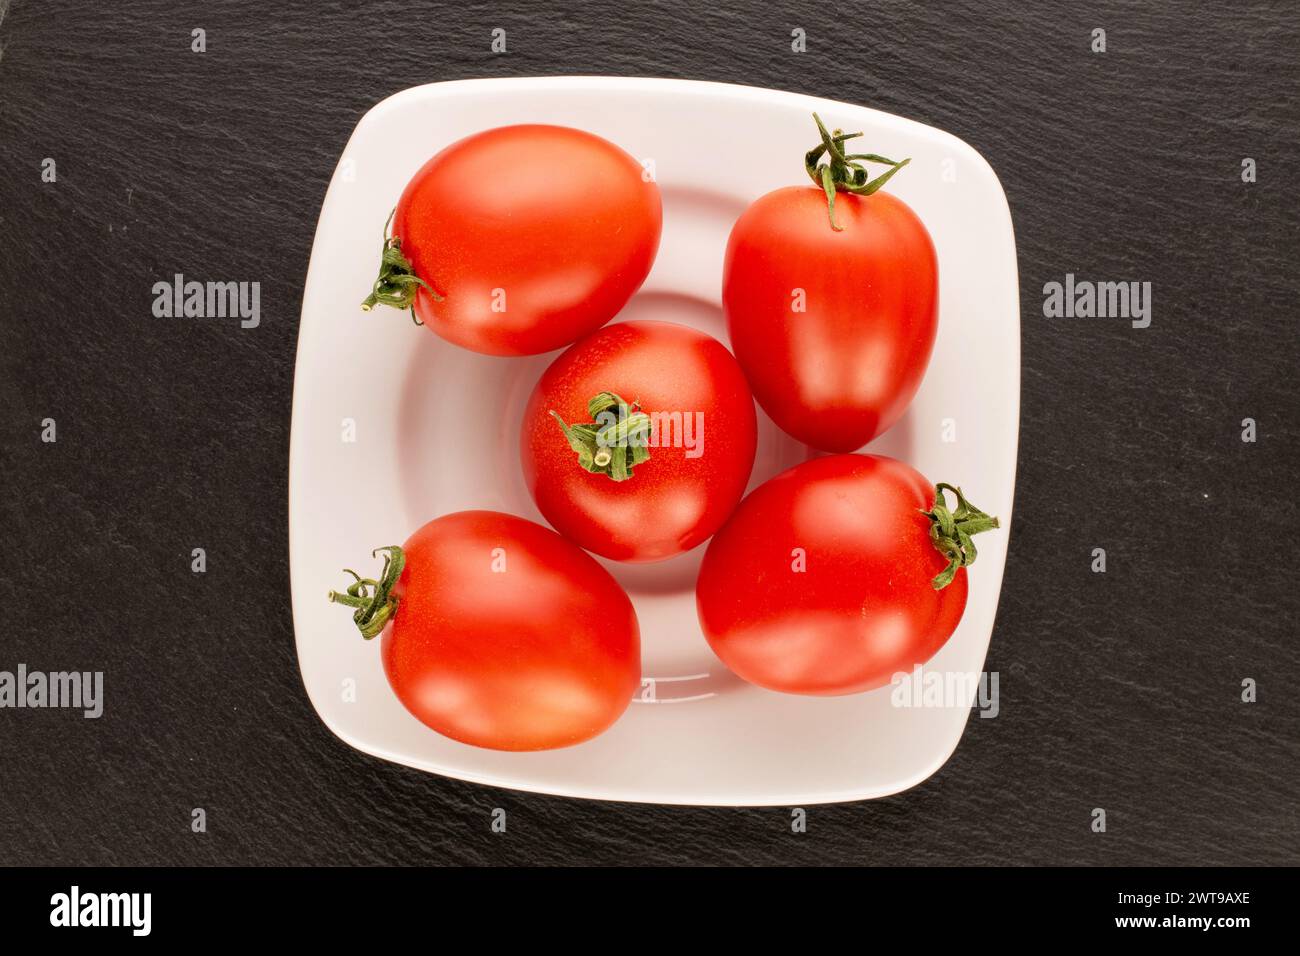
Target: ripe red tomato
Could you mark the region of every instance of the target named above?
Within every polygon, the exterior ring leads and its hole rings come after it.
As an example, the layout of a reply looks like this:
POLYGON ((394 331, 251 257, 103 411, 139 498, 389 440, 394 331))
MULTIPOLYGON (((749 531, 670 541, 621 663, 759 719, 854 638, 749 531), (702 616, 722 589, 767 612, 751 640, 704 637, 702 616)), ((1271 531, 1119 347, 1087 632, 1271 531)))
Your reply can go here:
POLYGON ((605 139, 576 129, 542 125, 519 125, 488 130, 451 144, 427 162, 404 189, 395 211, 379 279, 364 308, 381 302, 403 308, 414 305, 414 316, 446 340, 481 353, 512 356, 541 353, 562 347, 609 322, 642 284, 656 256, 663 216, 659 191, 634 158, 605 139))
POLYGON ((751 204, 732 229, 724 260, 723 302, 731 344, 761 406, 781 429, 801 441, 824 451, 844 452, 858 449, 898 421, 916 392, 928 363, 937 332, 937 261, 930 235, 906 203, 884 192, 863 196, 842 192, 835 197, 835 218, 842 231, 832 229, 824 191, 810 187, 788 187, 771 192, 751 204))
POLYGON ((588 550, 620 561, 645 562, 669 558, 699 545, 720 527, 744 493, 755 455, 756 417, 752 396, 739 365, 725 347, 707 334, 679 325, 651 320, 613 324, 580 341, 555 360, 538 382, 527 405, 520 438, 525 480, 540 511, 558 531, 588 550), (640 450, 602 447, 592 437, 602 418, 649 439, 651 446, 640 450), (574 426, 588 426, 586 458, 581 453, 583 434, 573 435, 574 426), (610 409, 598 415, 591 402, 605 395, 610 409), (625 452, 625 474, 620 474, 619 456, 625 452), (600 464, 601 450, 615 459, 600 464))
POLYGON ((357 580, 345 594, 330 593, 331 600, 357 608, 354 619, 368 639, 382 632, 382 659, 389 682, 401 703, 419 720, 441 734, 464 743, 497 750, 526 751, 569 746, 596 736, 618 720, 640 685, 639 629, 630 600, 610 574, 588 555, 553 532, 523 518, 490 511, 467 511, 442 516, 418 529, 401 548, 388 548, 380 580, 357 580))
POLYGON ((969 535, 998 526, 996 520, 959 499, 959 507, 950 511, 939 490, 908 465, 883 456, 839 455, 814 459, 780 474, 750 493, 708 546, 697 583, 697 603, 702 630, 718 657, 740 677, 771 690, 814 695, 848 694, 883 686, 897 673, 929 660, 950 637, 963 614, 967 598, 966 565, 975 559, 969 535), (943 530, 932 537, 932 526, 943 530))

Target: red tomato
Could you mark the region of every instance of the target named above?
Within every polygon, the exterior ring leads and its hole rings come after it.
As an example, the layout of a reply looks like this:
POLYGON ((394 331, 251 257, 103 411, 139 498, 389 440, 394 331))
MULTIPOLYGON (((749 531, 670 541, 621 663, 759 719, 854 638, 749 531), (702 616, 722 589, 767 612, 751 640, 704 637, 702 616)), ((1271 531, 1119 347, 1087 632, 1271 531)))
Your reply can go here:
POLYGON ((420 721, 447 737, 480 747, 512 751, 549 749, 580 743, 604 731, 623 713, 640 684, 639 629, 630 600, 610 574, 588 555, 553 532, 525 519, 491 511, 468 511, 445 515, 422 526, 400 549, 390 548, 380 580, 357 581, 345 594, 330 593, 331 600, 358 608, 354 618, 367 638, 382 632, 382 657, 387 677, 400 702, 420 721))
POLYGON ((562 347, 607 323, 640 287, 652 266, 660 238, 662 217, 660 192, 633 157, 603 138, 575 129, 541 125, 520 125, 489 130, 458 141, 439 152, 415 174, 398 201, 379 279, 366 308, 380 302, 405 308, 413 304, 415 317, 446 340, 481 353, 512 356, 541 353, 562 347))
POLYGON ((898 420, 918 389, 929 360, 937 330, 937 264, 934 246, 923 224, 904 202, 882 191, 866 196, 838 193, 834 213, 841 231, 831 228, 825 193, 813 187, 791 187, 773 191, 753 202, 733 227, 724 259, 723 302, 731 344, 761 406, 782 430, 817 449, 840 452, 857 450, 898 420))
POLYGON ((772 479, 751 493, 709 545, 696 586, 701 627, 717 656, 740 677, 770 690, 827 696, 865 691, 888 683, 894 674, 929 660, 955 631, 967 601, 966 565, 975 559, 969 535, 997 526, 997 520, 965 504, 941 514, 935 506, 937 489, 907 464, 882 456, 840 455, 809 460, 772 479), (950 518, 947 540, 932 540, 930 529, 935 524, 923 511, 950 518))
POLYGON ((555 360, 536 385, 525 412, 520 442, 525 479, 540 511, 556 529, 586 549, 618 561, 645 562, 666 559, 701 544, 721 526, 744 493, 755 455, 756 414, 751 393, 740 368, 728 350, 711 336, 684 326, 652 320, 614 324, 580 341, 555 360), (617 481, 612 466, 584 464, 562 425, 597 424, 588 402, 603 393, 623 399, 626 413, 649 427, 648 460, 636 464, 628 453, 628 477, 617 481))

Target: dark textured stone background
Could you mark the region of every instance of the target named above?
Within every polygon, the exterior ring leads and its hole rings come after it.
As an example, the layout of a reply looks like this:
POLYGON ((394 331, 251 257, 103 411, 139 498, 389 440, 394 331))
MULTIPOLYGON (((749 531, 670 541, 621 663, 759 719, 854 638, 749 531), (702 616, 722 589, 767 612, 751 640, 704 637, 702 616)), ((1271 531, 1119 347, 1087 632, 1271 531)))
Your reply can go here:
POLYGON ((17 3, 0 23, 0 427, 4 428, 0 505, 0 669, 105 669, 108 712, 96 723, 69 712, 0 711, 0 863, 1260 863, 1300 861, 1296 466, 1297 254, 1300 249, 1300 13, 1292 2, 1076 4, 870 2, 848 30, 812 2, 702 10, 689 2, 642 6, 593 0, 564 13, 529 4, 214 3, 193 11, 171 1, 17 3), (1001 672, 1002 716, 972 721, 952 761, 922 786, 884 801, 812 809, 807 835, 791 835, 787 809, 698 809, 600 804, 488 790, 370 759, 335 739, 311 711, 298 675, 287 595, 287 442, 300 293, 320 203, 345 138, 370 105, 407 86, 453 78, 577 73, 674 76, 737 82, 847 98, 951 130, 989 158, 1009 196, 1019 244, 1023 306, 1023 405, 1016 523, 988 668, 1001 672), (262 327, 153 319, 150 286, 171 273, 262 281, 262 327), (1042 284, 1065 275, 1154 282, 1154 323, 1144 331, 1120 321, 1048 321, 1041 316, 1042 284), (489 834, 490 809, 508 808, 509 835, 489 834), (492 27, 508 29, 510 54, 489 54, 492 27), (207 547, 208 574, 190 573, 189 549, 207 547), (1107 548, 1109 573, 1089 572, 1091 548, 1107 548), (208 809, 209 833, 189 832, 193 806, 208 809), (1242 677, 1259 681, 1259 703, 1239 702, 1242 677), (1109 833, 1090 833, 1091 808, 1107 808, 1109 833), (38 441, 43 417, 58 419, 58 444, 38 441), (1090 29, 1107 29, 1109 53, 1089 52, 1090 29), (809 31, 807 54, 788 51, 793 26, 809 31), (57 159, 58 184, 40 183, 40 161, 57 159), (1257 444, 1239 440, 1245 416, 1259 420, 1257 444), (207 29, 208 52, 189 52, 194 26, 207 29), (1258 160, 1259 182, 1239 181, 1245 156, 1258 160))

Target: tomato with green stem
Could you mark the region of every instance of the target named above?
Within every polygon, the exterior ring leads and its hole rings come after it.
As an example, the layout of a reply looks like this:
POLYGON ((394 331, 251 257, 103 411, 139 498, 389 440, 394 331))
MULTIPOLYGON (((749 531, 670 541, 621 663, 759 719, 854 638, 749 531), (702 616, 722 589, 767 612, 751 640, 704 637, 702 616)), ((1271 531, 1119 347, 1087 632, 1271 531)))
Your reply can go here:
POLYGON ((619 561, 646 562, 666 559, 698 546, 720 527, 744 493, 755 457, 757 426, 753 398, 742 371, 726 347, 709 335, 686 326, 658 321, 636 321, 612 324, 578 342, 553 362, 538 381, 525 410, 520 442, 525 481, 541 513, 554 528, 589 551, 619 561))
POLYGON ((816 186, 788 187, 763 195, 746 209, 731 231, 724 260, 723 303, 731 343, 762 408, 786 433, 819 450, 842 453, 860 448, 898 421, 920 386, 936 339, 938 316, 938 268, 934 245, 925 226, 905 202, 879 189, 910 161, 895 162, 877 154, 846 154, 845 142, 862 134, 827 130, 817 117, 822 142, 805 156, 805 170, 816 186), (866 162, 886 163, 891 168, 873 180, 867 177, 866 162))
POLYGON ((586 553, 548 529, 519 517, 490 511, 467 511, 446 515, 424 525, 401 546, 383 547, 384 567, 377 580, 357 576, 344 592, 330 591, 329 600, 354 608, 354 622, 367 640, 382 634, 381 654, 387 678, 401 704, 420 721, 445 736, 475 746, 508 751, 542 750, 578 744, 606 730, 625 710, 640 684, 639 628, 630 600, 610 574, 586 553))
POLYGON ((954 485, 932 484, 910 466, 885 456, 846 454, 813 459, 778 475, 752 492, 713 539, 705 555, 697 583, 697 603, 701 628, 718 658, 739 676, 763 688, 797 694, 836 695, 870 690, 930 659, 949 640, 964 612, 968 593, 967 570, 977 556, 972 536, 999 527, 998 519, 979 510, 954 485), (956 507, 949 507, 947 495, 955 496, 956 507))
POLYGON ((643 283, 655 259, 663 221, 659 188, 637 160, 612 143, 590 133, 566 127, 530 124, 491 129, 454 142, 431 158, 406 185, 386 228, 379 274, 362 308, 383 304, 411 311, 414 318, 448 341, 479 353, 510 356, 537 354, 563 347, 610 321, 643 283))

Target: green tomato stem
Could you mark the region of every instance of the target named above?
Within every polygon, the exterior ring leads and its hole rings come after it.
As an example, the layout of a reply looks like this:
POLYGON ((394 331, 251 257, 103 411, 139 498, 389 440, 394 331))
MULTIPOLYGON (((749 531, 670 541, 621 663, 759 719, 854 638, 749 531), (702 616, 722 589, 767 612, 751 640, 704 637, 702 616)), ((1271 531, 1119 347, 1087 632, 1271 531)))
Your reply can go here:
POLYGON ((423 325, 414 311, 414 303, 419 289, 423 288, 435 301, 443 301, 444 297, 440 295, 426 282, 414 273, 414 269, 408 258, 401 252, 401 238, 390 234, 390 227, 395 214, 395 207, 385 223, 380 269, 370 293, 362 303, 362 310, 368 312, 377 304, 408 310, 415 324, 423 325))
POLYGON ((844 154, 843 145, 847 140, 861 136, 861 132, 845 133, 839 129, 829 132, 816 112, 813 116, 820 134, 822 143, 805 154, 805 168, 812 181, 826 192, 829 220, 833 230, 842 231, 835 218, 835 195, 838 190, 860 195, 870 195, 877 191, 896 173, 910 162, 910 158, 897 162, 876 154, 844 154), (874 179, 869 178, 864 162, 888 165, 890 169, 874 179), (822 155, 828 155, 828 163, 819 165, 822 155))
POLYGON ((649 460, 648 442, 652 423, 650 417, 642 411, 637 403, 628 403, 612 392, 601 392, 588 401, 588 413, 593 421, 586 423, 567 424, 555 410, 551 411, 571 449, 577 454, 579 467, 591 473, 602 474, 614 481, 624 481, 633 477, 633 467, 649 460))
POLYGON ((931 581, 934 590, 941 590, 952 582, 959 568, 972 565, 978 555, 972 539, 972 535, 1000 527, 998 519, 971 505, 958 487, 944 483, 935 485, 935 501, 930 511, 921 512, 931 520, 929 535, 936 549, 948 559, 949 565, 931 581), (954 492, 958 502, 957 509, 951 510, 946 506, 946 491, 954 492))
POLYGON ((389 546, 372 551, 372 556, 378 556, 380 552, 385 552, 383 568, 379 579, 361 578, 354 570, 343 569, 355 579, 343 594, 330 590, 328 597, 331 602, 354 608, 353 620, 363 637, 368 640, 380 634, 397 610, 399 599, 390 592, 400 577, 405 564, 405 554, 400 546, 389 546))

